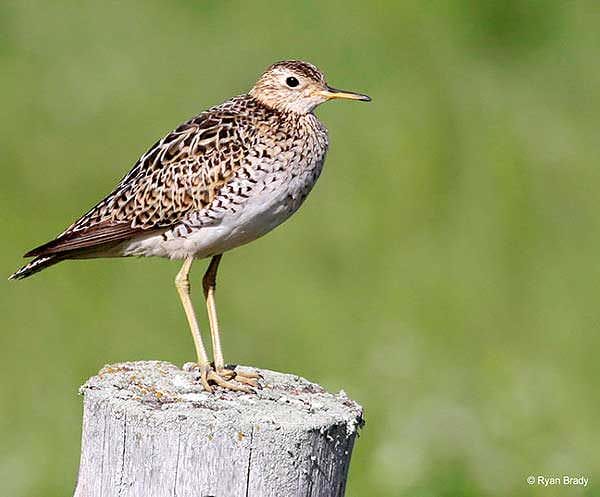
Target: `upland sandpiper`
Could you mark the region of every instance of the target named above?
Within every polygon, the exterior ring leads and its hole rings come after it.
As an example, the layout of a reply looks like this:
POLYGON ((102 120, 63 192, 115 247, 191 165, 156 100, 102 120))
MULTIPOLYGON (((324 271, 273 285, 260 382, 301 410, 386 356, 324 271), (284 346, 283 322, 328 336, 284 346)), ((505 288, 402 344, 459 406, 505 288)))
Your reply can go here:
POLYGON ((256 386, 256 375, 227 369, 223 358, 215 302, 215 289, 218 265, 224 252, 259 238, 289 218, 300 206, 313 187, 321 172, 328 146, 327 130, 312 112, 318 105, 330 99, 371 100, 367 95, 329 88, 322 72, 310 63, 296 60, 276 62, 265 71, 250 91, 209 109, 182 124, 152 146, 137 162, 111 193, 54 239, 26 253, 25 257, 35 258, 12 275, 10 279, 23 279, 63 260, 102 257, 157 256, 183 260, 183 266, 174 280, 193 336, 201 382, 209 392, 214 384, 228 389, 249 391, 249 386, 256 386), (189 273, 194 259, 210 258, 210 263, 202 281, 210 326, 214 362, 210 362, 200 332, 190 295, 189 273))

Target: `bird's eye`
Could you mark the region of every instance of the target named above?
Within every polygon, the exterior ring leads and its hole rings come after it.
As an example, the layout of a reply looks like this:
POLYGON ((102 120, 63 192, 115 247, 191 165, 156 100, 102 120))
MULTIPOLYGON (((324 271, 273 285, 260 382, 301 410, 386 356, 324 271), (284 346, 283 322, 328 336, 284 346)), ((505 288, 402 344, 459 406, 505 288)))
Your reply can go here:
POLYGON ((299 84, 298 78, 291 76, 286 79, 286 83, 289 87, 293 88, 298 86, 299 84))

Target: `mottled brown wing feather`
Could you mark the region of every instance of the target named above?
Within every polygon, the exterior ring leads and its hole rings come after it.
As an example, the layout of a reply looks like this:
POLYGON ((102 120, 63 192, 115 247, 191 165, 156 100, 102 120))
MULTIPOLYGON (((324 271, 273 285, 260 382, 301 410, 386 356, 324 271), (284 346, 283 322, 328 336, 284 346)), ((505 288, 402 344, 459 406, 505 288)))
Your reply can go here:
POLYGON ((78 251, 95 247, 113 244, 130 238, 135 235, 148 230, 144 230, 140 228, 136 229, 125 223, 115 224, 105 221, 79 232, 68 232, 26 253, 25 257, 43 256, 67 252, 78 251))
POLYGON ((155 144, 145 153, 111 193, 75 222, 55 239, 27 253, 28 257, 91 249, 103 245, 126 240, 142 232, 171 227, 182 221, 189 210, 200 210, 212 201, 221 187, 232 177, 247 155, 248 146, 253 138, 254 129, 247 118, 248 107, 256 104, 246 95, 232 99, 219 106, 213 108, 184 123, 155 144))

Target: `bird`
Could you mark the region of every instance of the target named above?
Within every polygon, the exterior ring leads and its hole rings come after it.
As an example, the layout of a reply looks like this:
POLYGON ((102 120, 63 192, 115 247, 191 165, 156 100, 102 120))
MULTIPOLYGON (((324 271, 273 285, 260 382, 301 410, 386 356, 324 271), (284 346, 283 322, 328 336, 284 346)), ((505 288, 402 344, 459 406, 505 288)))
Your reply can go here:
POLYGON ((200 382, 206 391, 212 392, 214 386, 235 391, 251 392, 258 384, 258 373, 233 369, 224 362, 215 298, 217 274, 223 253, 258 239, 285 221, 299 209, 319 178, 329 146, 328 130, 314 113, 316 107, 329 100, 340 99, 370 101, 371 97, 360 93, 335 89, 328 85, 324 73, 311 63, 300 60, 283 60, 270 65, 247 93, 235 96, 187 120, 155 143, 139 159, 111 192, 55 238, 27 252, 24 256, 34 258, 8 278, 20 280, 65 260, 112 257, 155 256, 184 261, 175 278, 175 284, 194 342, 200 382), (189 273, 194 260, 211 258, 202 280, 211 336, 213 361, 209 360, 192 303, 189 273))

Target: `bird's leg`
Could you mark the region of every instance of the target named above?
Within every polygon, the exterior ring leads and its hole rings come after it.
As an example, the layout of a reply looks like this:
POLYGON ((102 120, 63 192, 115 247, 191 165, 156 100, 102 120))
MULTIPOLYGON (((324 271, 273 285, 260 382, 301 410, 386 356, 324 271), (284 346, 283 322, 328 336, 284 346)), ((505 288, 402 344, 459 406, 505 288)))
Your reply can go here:
POLYGON ((196 316, 191 299, 190 293, 189 272, 193 261, 193 257, 186 258, 182 267, 175 279, 175 284, 184 308, 192 334, 196 350, 202 385, 209 392, 213 392, 209 382, 213 382, 222 387, 232 390, 236 390, 250 392, 250 390, 244 387, 240 387, 225 380, 213 370, 210 364, 206 350, 204 346, 196 316))
POLYGON ((192 256, 185 259, 181 269, 178 273, 175 279, 175 284, 180 298, 189 324, 197 354, 198 364, 200 368, 202 384, 207 391, 211 392, 212 388, 209 386, 207 377, 210 369, 210 365, 207 353, 204 346, 196 316, 191 299, 190 292, 189 273, 193 260, 192 256))
POLYGON ((217 372, 221 372, 224 368, 224 360, 222 352, 217 314, 214 295, 216 287, 216 279, 218 267, 223 254, 219 254, 212 257, 211 260, 202 280, 210 327, 212 342, 214 365, 217 372))
POLYGON ((223 254, 213 256, 205 273, 203 279, 203 287, 209 320, 213 348, 215 372, 223 379, 234 379, 242 383, 256 387, 258 374, 249 372, 237 372, 232 370, 226 369, 222 352, 219 327, 215 300, 216 280, 218 267, 223 254))

